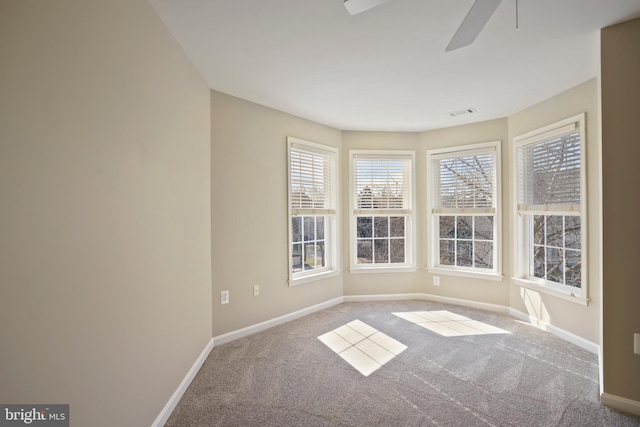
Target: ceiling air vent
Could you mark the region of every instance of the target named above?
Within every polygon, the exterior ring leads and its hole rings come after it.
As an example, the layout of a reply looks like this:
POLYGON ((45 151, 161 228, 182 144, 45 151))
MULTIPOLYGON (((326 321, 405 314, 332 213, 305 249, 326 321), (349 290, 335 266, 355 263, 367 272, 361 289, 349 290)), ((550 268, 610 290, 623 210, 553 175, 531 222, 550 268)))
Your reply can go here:
POLYGON ((450 116, 454 117, 468 114, 472 114, 478 112, 474 109, 472 108, 468 108, 466 109, 460 110, 452 112, 449 113, 450 116))

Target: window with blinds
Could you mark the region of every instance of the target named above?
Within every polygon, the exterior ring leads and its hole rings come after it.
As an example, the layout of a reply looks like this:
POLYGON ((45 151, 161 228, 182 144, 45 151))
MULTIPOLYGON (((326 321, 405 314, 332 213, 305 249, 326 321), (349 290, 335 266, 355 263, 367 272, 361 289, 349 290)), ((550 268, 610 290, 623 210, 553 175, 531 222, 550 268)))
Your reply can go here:
POLYGON ((492 142, 428 151, 427 155, 430 172, 428 179, 428 188, 430 193, 429 218, 428 222, 431 239, 429 267, 453 271, 489 274, 497 274, 499 269, 498 257, 499 251, 497 236, 499 222, 496 218, 498 211, 499 142, 492 142))
POLYGON ((494 210, 495 206, 496 180, 496 156, 495 149, 491 149, 472 152, 446 153, 432 156, 432 170, 434 174, 433 203, 434 209, 481 209, 485 212, 494 210))
POLYGON ((333 185, 332 180, 333 174, 334 154, 330 152, 322 152, 318 150, 313 150, 298 143, 292 145, 290 152, 290 205, 292 210, 297 213, 309 209, 330 212, 334 209, 333 204, 333 185))
POLYGON ((411 159, 399 157, 395 158, 371 158, 356 156, 353 161, 355 204, 355 209, 409 209, 410 198, 409 191, 411 159))
POLYGON ((514 137, 517 199, 517 235, 519 251, 516 262, 517 278, 524 283, 533 283, 572 296, 586 299, 585 281, 586 271, 583 267, 585 221, 584 156, 584 113, 518 137, 514 137))
POLYGON ((337 149, 293 138, 288 138, 289 163, 288 168, 289 200, 289 240, 290 284, 298 284, 335 271, 337 262, 336 228, 337 182, 337 149))
POLYGON ((413 228, 412 171, 415 153, 400 151, 351 151, 351 157, 352 243, 352 269, 363 269, 401 267, 413 267, 413 245, 411 232, 413 228))
POLYGON ((575 123, 559 130, 561 134, 548 137, 543 136, 536 140, 520 144, 517 149, 518 187, 518 201, 520 210, 543 210, 550 206, 566 207, 571 210, 579 210, 581 202, 581 137, 575 123))

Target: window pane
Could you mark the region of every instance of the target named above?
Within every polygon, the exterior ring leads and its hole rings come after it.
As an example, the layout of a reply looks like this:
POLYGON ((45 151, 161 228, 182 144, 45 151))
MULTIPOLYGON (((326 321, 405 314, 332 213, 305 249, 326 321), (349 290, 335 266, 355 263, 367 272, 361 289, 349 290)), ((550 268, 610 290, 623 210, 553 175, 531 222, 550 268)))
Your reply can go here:
POLYGON ((316 239, 319 240, 324 240, 325 236, 325 218, 323 217, 316 217, 316 239))
POLYGON ((405 237, 405 217, 390 217, 390 237, 405 237))
POLYGON ((372 252, 372 248, 373 240, 357 240, 357 255, 358 263, 372 263, 373 261, 372 252))
POLYGON ((534 277, 545 278, 545 246, 535 246, 534 249, 533 259, 534 261, 534 277))
POLYGON ((317 268, 316 267, 318 263, 316 251, 316 244, 304 244, 305 256, 305 270, 317 268))
POLYGON ((294 244, 293 243, 292 254, 292 268, 294 272, 302 270, 302 244, 298 243, 294 244))
POLYGON ((566 260, 566 266, 565 264, 566 272, 566 285, 577 287, 581 287, 581 255, 580 251, 567 249, 565 252, 566 260))
POLYGON ((389 217, 384 216, 382 217, 374 217, 374 237, 388 237, 389 229, 389 217))
POLYGON ((315 240, 315 218, 313 217, 304 217, 304 241, 311 241, 315 240))
POLYGON ((565 244, 567 248, 576 249, 581 249, 581 218, 578 216, 565 216, 565 244))
POLYGON ((299 242, 302 240, 301 227, 302 218, 300 217, 293 217, 292 220, 292 242, 299 242))
POLYGON ((552 281, 559 283, 564 283, 564 276, 563 272, 564 268, 563 250, 557 248, 547 247, 546 272, 547 276, 546 279, 552 281))
POLYGON ((545 216, 541 215, 533 215, 533 225, 534 229, 533 230, 534 244, 543 245, 545 244, 545 216))
POLYGON ((493 216, 475 216, 475 221, 474 238, 480 240, 493 240, 493 216))
POLYGON ((372 217, 357 217, 357 234, 358 238, 369 238, 373 237, 372 230, 372 217))
POLYGON ((316 265, 318 268, 323 267, 326 265, 325 252, 325 243, 323 242, 319 242, 316 246, 316 261, 317 265, 316 265))
POLYGON ((375 263, 389 263, 389 239, 375 239, 374 242, 375 258, 374 256, 375 263))
POLYGON ((459 239, 472 239, 472 218, 474 217, 468 216, 461 216, 457 218, 456 237, 459 239))
POLYGON ((493 268, 493 242, 476 242, 475 245, 474 258, 475 256, 475 267, 480 268, 487 268, 489 269, 493 268))
POLYGON ((456 265, 461 266, 470 267, 473 265, 472 252, 472 241, 458 241, 456 247, 457 260, 456 265))
POLYGON ((455 216, 439 216, 439 227, 440 231, 439 238, 455 238, 455 216))
POLYGON ((391 250, 390 263, 405 263, 405 239, 390 239, 391 246, 391 250))
POLYGON ((546 216, 546 229, 547 245, 556 247, 561 248, 564 246, 563 241, 564 234, 563 231, 564 230, 563 223, 563 216, 554 215, 552 216, 546 216))
POLYGON ((449 240, 440 240, 440 265, 455 265, 455 241, 449 240))

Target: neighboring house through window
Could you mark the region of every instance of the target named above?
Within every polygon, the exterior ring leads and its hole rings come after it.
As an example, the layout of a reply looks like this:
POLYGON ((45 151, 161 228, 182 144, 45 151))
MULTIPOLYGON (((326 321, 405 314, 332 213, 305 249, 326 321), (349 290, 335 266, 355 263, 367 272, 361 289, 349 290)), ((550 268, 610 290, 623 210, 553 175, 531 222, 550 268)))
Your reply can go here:
POLYGON ((337 257, 336 252, 337 162, 337 149, 289 137, 288 142, 289 164, 289 244, 290 284, 296 284, 328 274, 336 272, 337 257))
POLYGON ((414 262, 413 235, 414 226, 413 177, 414 153, 406 151, 371 151, 351 150, 350 155, 351 183, 351 271, 371 271, 376 268, 385 271, 392 271, 398 268, 402 269, 415 268, 414 262))
POLYGON ((427 176, 428 200, 428 233, 430 237, 429 258, 429 269, 438 273, 451 274, 480 274, 488 278, 499 278, 501 269, 500 260, 501 249, 500 244, 500 194, 499 190, 500 162, 500 142, 494 142, 432 150, 427 151, 428 165, 430 169, 427 176))
POLYGON ((514 138, 517 216, 516 221, 516 283, 526 286, 531 286, 564 296, 585 304, 587 300, 585 258, 586 241, 585 152, 584 113, 514 138))

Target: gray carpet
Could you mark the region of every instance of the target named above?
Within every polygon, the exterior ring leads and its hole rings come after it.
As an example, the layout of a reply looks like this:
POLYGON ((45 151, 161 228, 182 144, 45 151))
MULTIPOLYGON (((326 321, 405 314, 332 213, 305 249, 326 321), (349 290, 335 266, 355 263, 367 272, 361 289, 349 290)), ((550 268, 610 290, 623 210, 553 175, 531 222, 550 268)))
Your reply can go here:
POLYGON ((597 356, 583 349, 508 316, 480 310, 425 301, 386 302, 344 303, 254 335, 215 347, 169 419, 166 426, 515 426, 640 426, 640 419, 599 405, 599 394, 597 356), (368 376, 362 374, 317 338, 357 319, 405 345, 406 349, 368 376), (504 330, 509 333, 479 335, 443 336, 392 313, 443 311, 448 311, 504 330))

